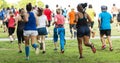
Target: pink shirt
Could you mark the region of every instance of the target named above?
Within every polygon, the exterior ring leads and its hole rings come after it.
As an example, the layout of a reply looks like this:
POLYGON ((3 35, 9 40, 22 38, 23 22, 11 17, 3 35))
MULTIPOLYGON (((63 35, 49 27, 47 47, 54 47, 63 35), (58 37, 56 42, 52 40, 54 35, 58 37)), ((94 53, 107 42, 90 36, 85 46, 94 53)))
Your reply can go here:
POLYGON ((48 21, 51 21, 52 17, 51 14, 52 16, 52 11, 51 10, 46 8, 45 10, 44 8, 44 13, 47 17, 48 21))
POLYGON ((65 19, 63 15, 57 14, 56 16, 55 14, 55 19, 56 25, 55 23, 56 26, 60 24, 63 25, 64 25, 65 19))

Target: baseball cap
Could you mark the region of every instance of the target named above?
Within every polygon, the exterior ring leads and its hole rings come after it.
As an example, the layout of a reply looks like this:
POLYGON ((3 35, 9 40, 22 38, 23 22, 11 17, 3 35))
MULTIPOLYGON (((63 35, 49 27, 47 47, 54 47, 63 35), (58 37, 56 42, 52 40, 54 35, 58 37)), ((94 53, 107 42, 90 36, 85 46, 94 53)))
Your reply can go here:
POLYGON ((101 10, 103 11, 107 11, 107 6, 103 5, 102 7, 101 5, 101 10))

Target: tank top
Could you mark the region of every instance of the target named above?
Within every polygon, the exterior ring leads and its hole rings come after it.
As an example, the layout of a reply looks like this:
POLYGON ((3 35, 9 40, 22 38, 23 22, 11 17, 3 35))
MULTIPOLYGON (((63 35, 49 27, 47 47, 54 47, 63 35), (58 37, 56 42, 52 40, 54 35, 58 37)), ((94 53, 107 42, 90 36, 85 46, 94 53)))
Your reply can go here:
POLYGON ((23 31, 22 30, 24 29, 25 23, 24 21, 18 21, 17 30, 23 31))
POLYGON ((87 19, 84 15, 83 18, 78 18, 78 23, 77 21, 76 27, 79 28, 81 26, 88 26, 87 19))
POLYGON ((28 12, 29 16, 28 18, 28 22, 25 23, 24 31, 25 30, 37 30, 36 26, 37 28, 36 21, 36 20, 33 12, 28 12))
POLYGON ((15 18, 10 16, 10 18, 8 20, 8 27, 15 28, 15 18))

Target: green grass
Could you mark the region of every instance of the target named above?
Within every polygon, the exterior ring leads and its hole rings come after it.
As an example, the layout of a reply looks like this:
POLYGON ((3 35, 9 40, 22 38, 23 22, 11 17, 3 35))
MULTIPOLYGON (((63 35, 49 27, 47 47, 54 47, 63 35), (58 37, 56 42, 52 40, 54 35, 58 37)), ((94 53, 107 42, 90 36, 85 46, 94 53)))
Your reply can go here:
POLYGON ((111 51, 109 51, 109 46, 107 43, 107 48, 105 50, 101 50, 101 44, 100 40, 96 39, 92 39, 91 41, 96 45, 94 46, 98 49, 97 50, 96 54, 93 54, 90 48, 86 47, 83 44, 83 56, 86 58, 81 59, 77 59, 79 58, 79 54, 77 45, 77 41, 75 40, 67 40, 67 44, 65 46, 65 53, 63 54, 60 53, 60 51, 59 49, 56 53, 53 49, 54 49, 53 42, 50 40, 46 41, 46 53, 44 54, 43 55, 41 50, 39 54, 40 55, 36 55, 34 50, 30 45, 30 59, 31 60, 27 61, 25 59, 24 44, 22 44, 23 53, 19 54, 21 53, 18 53, 18 49, 17 42, 16 40, 13 44, 9 44, 11 43, 4 41, 6 42, 0 42, 0 63, 120 63, 120 47, 119 49, 120 42, 119 44, 120 40, 116 39, 113 39, 113 45, 114 49, 111 53, 111 51))

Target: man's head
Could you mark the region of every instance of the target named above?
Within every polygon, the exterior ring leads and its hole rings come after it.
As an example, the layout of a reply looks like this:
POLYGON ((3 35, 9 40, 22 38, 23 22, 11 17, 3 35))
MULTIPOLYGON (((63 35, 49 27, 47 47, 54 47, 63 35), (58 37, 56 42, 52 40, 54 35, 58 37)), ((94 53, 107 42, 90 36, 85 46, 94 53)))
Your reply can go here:
POLYGON ((49 8, 49 5, 44 6, 47 8, 49 8))
POLYGON ((107 11, 107 6, 103 5, 102 7, 101 5, 101 11, 107 11))

